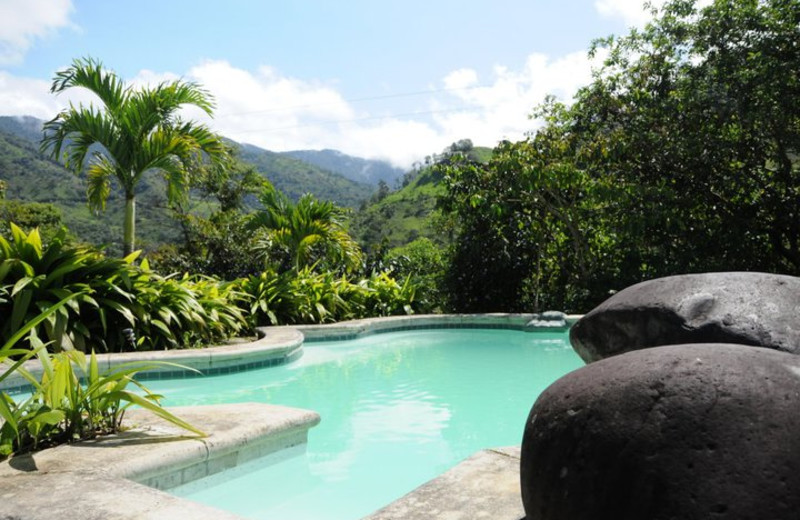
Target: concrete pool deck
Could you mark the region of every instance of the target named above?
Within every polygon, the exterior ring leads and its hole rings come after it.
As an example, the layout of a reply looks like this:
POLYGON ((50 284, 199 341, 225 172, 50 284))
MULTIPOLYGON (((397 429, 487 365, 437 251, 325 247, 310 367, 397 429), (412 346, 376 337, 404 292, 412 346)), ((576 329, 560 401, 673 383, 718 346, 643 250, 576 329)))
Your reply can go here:
POLYGON ((519 446, 481 450, 455 467, 362 520, 424 520, 428 519, 455 520, 490 519, 495 520, 524 520, 525 515, 521 498, 519 471, 520 453, 519 446))
POLYGON ((196 520, 231 519, 240 518, 235 515, 171 495, 162 491, 236 466, 253 459, 306 443, 308 429, 319 423, 320 417, 314 412, 258 403, 229 404, 170 409, 176 414, 207 433, 205 438, 197 437, 142 410, 129 411, 125 423, 130 429, 119 434, 57 447, 16 457, 0 463, 0 518, 33 520, 72 519, 164 519, 191 518, 196 520))
MULTIPOLYGON (((176 414, 210 435, 200 439, 141 410, 129 411, 125 424, 134 428, 116 435, 54 448, 0 462, 0 519, 106 519, 145 519, 190 518, 201 520, 239 518, 232 514, 173 496, 162 491, 265 455, 306 442, 308 429, 320 422, 318 413, 264 404, 244 403, 172 409, 176 414)), ((560 323, 531 314, 493 314, 485 315, 434 315, 381 318, 322 325, 261 328, 257 341, 203 349, 98 355, 102 368, 112 368, 123 362, 159 360, 183 364, 208 374, 229 373, 288 362, 301 356, 303 341, 353 338, 375 333, 426 328, 491 328, 521 330, 529 332, 564 330, 578 318, 568 315, 560 323)), ((519 448, 497 448, 480 451, 454 468, 370 516, 368 520, 492 518, 498 520, 520 520, 523 516, 519 487, 519 448)), ((154 378, 193 377, 194 373, 172 369, 156 374, 154 378)), ((19 388, 22 382, 9 377, 0 390, 19 388)), ((35 374, 41 369, 31 362, 25 366, 35 374)))

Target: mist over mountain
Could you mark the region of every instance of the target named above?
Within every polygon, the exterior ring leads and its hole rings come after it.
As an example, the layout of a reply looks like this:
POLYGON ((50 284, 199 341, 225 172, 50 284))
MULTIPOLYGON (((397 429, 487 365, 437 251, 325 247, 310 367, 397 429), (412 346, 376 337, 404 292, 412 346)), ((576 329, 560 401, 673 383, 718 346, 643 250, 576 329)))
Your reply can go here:
POLYGON ((377 186, 380 181, 385 181, 388 185, 393 186, 405 174, 405 170, 394 166, 387 161, 365 159, 348 155, 336 150, 326 149, 322 150, 302 150, 282 152, 287 155, 343 176, 354 181, 365 183, 377 186))

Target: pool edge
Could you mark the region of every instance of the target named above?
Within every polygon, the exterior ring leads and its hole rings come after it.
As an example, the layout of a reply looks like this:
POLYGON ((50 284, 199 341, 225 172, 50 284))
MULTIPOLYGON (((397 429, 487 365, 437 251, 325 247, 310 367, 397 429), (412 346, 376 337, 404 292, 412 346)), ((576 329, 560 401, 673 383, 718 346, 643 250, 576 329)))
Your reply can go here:
MULTIPOLYGON (((328 324, 257 327, 258 339, 249 342, 195 349, 187 349, 99 354, 97 358, 101 370, 107 370, 128 362, 167 361, 185 366, 191 370, 182 370, 175 367, 160 367, 138 374, 137 378, 143 381, 229 374, 292 362, 302 356, 303 344, 317 341, 351 339, 366 335, 409 330, 447 328, 485 328, 518 330, 528 332, 557 332, 566 330, 579 319, 579 315, 561 315, 561 320, 549 321, 537 319, 541 314, 525 313, 493 313, 489 314, 439 314, 395 316, 345 321, 328 324)), ((12 393, 30 390, 30 384, 17 372, 0 382, 0 391, 12 393)), ((42 369, 39 360, 30 360, 23 366, 35 377, 40 378, 42 369)))
POLYGON ((121 434, 57 447, 0 462, 0 483, 3 487, 3 508, 5 514, 30 520, 83 517, 100 518, 165 518, 190 517, 197 520, 236 519, 236 515, 171 495, 158 489, 168 489, 281 450, 306 443, 308 430, 320 422, 319 414, 310 411, 258 403, 242 403, 229 405, 214 405, 171 409, 190 423, 206 430, 209 436, 203 439, 186 436, 185 432, 143 411, 134 411, 125 423, 133 427, 121 434), (76 495, 81 497, 79 508, 75 501, 76 495))

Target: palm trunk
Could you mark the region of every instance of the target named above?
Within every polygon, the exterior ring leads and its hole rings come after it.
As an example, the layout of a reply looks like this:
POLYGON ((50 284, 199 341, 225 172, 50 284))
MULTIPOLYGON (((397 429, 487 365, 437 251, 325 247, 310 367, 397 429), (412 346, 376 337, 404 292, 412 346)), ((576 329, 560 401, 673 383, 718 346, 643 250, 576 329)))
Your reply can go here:
POLYGON ((124 257, 130 254, 134 251, 135 221, 135 194, 131 193, 126 193, 126 203, 124 217, 124 222, 123 253, 124 257))

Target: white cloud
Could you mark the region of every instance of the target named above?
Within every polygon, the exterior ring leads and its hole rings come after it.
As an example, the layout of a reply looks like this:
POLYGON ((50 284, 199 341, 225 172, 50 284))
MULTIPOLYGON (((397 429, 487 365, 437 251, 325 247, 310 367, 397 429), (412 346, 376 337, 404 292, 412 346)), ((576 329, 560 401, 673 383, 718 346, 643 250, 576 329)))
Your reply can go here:
MULTIPOLYGON (((460 112, 436 114, 435 119, 448 143, 463 138, 469 138, 477 144, 493 145, 500 139, 521 139, 525 133, 535 128, 539 124, 528 117, 534 107, 542 102, 547 95, 554 95, 565 101, 569 101, 578 88, 591 82, 591 65, 598 62, 590 61, 585 52, 578 52, 553 60, 542 54, 533 54, 529 56, 524 67, 517 71, 497 66, 490 85, 453 92, 452 97, 457 98, 463 105, 470 108, 460 112)), ((602 56, 598 55, 594 60, 601 60, 602 56)))
POLYGON ((23 59, 25 54, 36 39, 46 37, 58 29, 70 25, 69 17, 73 8, 70 0, 1 0, 0 5, 0 64, 11 64, 20 63, 23 59))
POLYGON ((42 80, 16 77, 4 71, 0 71, 0 106, 4 112, 0 115, 8 115, 17 116, 28 115, 44 119, 53 117, 60 109, 60 103, 49 92, 50 83, 42 80))
POLYGON ((459 89, 468 88, 478 83, 478 78, 477 74, 474 70, 465 68, 453 71, 446 76, 443 81, 446 89, 459 89))
POLYGON ((238 141, 250 143, 275 151, 310 148, 331 148, 362 157, 387 159, 400 166, 405 166, 460 139, 469 138, 477 144, 492 146, 502 139, 520 139, 537 125, 528 118, 532 109, 551 93, 568 101, 577 89, 591 80, 591 64, 584 51, 553 60, 542 54, 532 54, 520 71, 498 66, 484 85, 480 84, 477 72, 471 69, 459 69, 445 75, 437 86, 411 110, 395 108, 366 110, 357 108, 357 103, 346 100, 333 86, 284 76, 272 68, 264 67, 253 73, 220 61, 208 62, 192 69, 186 78, 199 82, 215 96, 218 106, 215 118, 208 123, 217 131, 238 141))
MULTIPOLYGON (((192 68, 184 76, 144 70, 128 81, 136 85, 151 85, 179 78, 197 82, 214 96, 217 106, 214 119, 210 119, 198 110, 187 109, 185 116, 202 120, 227 137, 275 151, 330 148, 361 157, 386 159, 403 168, 459 139, 468 138, 478 145, 494 146, 501 139, 520 139, 537 125, 527 115, 550 93, 568 101, 579 86, 589 83, 591 63, 583 52, 553 59, 541 54, 532 54, 518 71, 498 65, 488 77, 482 79, 473 69, 459 69, 444 75, 428 94, 413 93, 406 96, 379 96, 369 102, 349 101, 331 84, 289 77, 270 67, 262 67, 255 71, 239 69, 224 61, 209 61, 192 68)), ((58 96, 50 94, 48 81, 16 77, 0 70, 0 115, 31 115, 48 120, 70 102, 90 102, 93 96, 83 89, 69 90, 58 96)))

